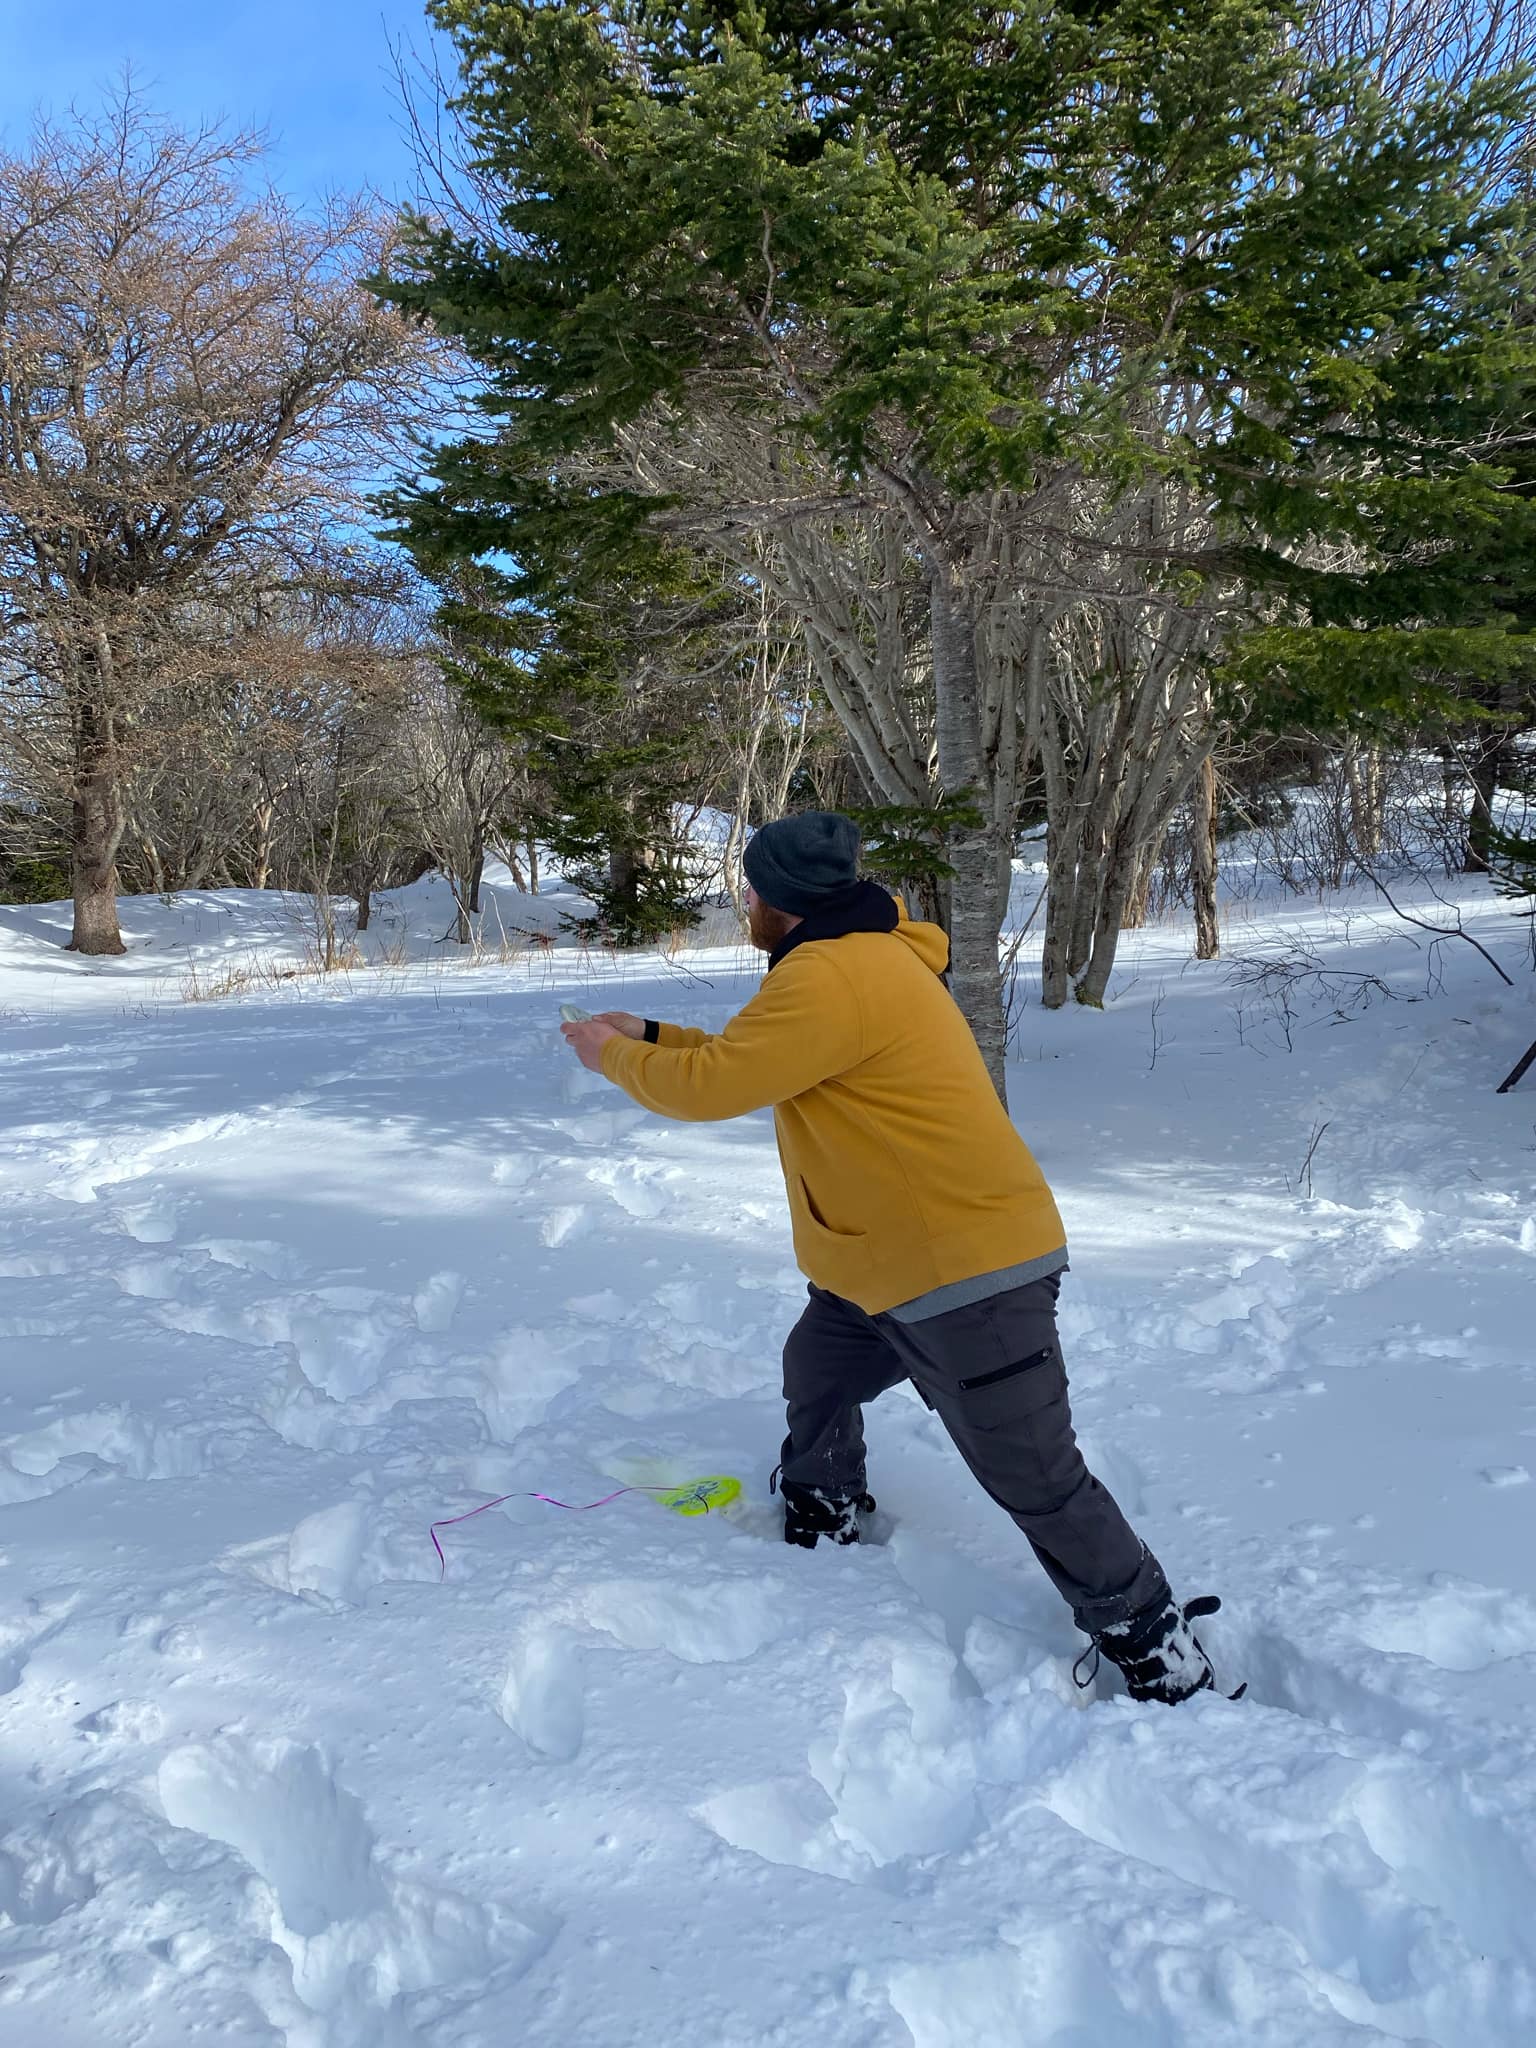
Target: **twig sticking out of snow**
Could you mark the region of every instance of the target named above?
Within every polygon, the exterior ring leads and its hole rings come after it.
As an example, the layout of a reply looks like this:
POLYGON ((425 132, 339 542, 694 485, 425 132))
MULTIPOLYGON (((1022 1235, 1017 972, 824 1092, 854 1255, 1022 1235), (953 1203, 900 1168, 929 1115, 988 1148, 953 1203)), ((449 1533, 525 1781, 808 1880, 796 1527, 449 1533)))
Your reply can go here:
POLYGON ((1311 1199, 1314 1191, 1312 1169, 1315 1156, 1322 1136, 1330 1126, 1331 1120, 1314 1125, 1311 1139, 1298 1176, 1297 1185, 1301 1186, 1307 1198, 1311 1199))

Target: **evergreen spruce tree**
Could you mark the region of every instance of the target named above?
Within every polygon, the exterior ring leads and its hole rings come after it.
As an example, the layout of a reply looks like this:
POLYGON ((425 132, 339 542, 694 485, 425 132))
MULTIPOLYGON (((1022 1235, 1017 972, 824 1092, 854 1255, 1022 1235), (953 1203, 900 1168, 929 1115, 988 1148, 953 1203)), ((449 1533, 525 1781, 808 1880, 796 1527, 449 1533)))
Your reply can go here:
MULTIPOLYGON (((1528 360, 1524 208, 1485 186, 1476 168, 1532 109, 1528 83, 1513 76, 1391 100, 1361 72, 1305 56, 1295 7, 1258 0, 1061 0, 1025 10, 884 0, 811 7, 796 0, 433 0, 463 66, 457 108, 481 175, 502 195, 497 235, 478 242, 418 219, 386 295, 456 334, 482 363, 490 433, 438 452, 428 484, 393 503, 418 548, 510 555, 523 593, 548 602, 578 559, 611 573, 689 511, 634 480, 633 436, 700 413, 770 425, 786 448, 785 500, 730 510, 763 526, 876 504, 904 522, 926 582, 940 782, 959 808, 946 834, 957 993, 999 1078, 1003 1029, 995 943, 1015 819, 1011 781, 990 774, 998 734, 982 660, 998 609, 1001 530, 1017 603, 1056 598, 1065 557, 1088 586, 1130 560, 1105 512, 1129 493, 1172 493, 1205 509, 1209 539, 1140 562, 1150 600, 1233 579, 1286 625, 1347 638, 1349 670, 1382 706, 1423 668, 1390 635, 1441 618, 1443 543, 1506 515, 1500 472, 1478 454, 1528 360), (794 451, 820 484, 795 501, 794 451)), ((1454 666, 1500 659, 1489 642, 1444 649, 1454 666)), ((719 510, 721 479, 699 466, 696 498, 719 510)))
POLYGON ((443 673, 479 716, 516 748, 523 766, 519 822, 565 864, 567 878, 596 905, 598 932, 617 946, 641 945, 698 921, 699 861, 678 823, 681 808, 699 788, 707 704, 690 686, 688 663, 720 609, 718 595, 699 580, 686 556, 647 557, 644 574, 595 580, 583 574, 584 557, 544 603, 529 603, 502 567, 438 565, 447 587, 436 618, 446 651, 443 673))

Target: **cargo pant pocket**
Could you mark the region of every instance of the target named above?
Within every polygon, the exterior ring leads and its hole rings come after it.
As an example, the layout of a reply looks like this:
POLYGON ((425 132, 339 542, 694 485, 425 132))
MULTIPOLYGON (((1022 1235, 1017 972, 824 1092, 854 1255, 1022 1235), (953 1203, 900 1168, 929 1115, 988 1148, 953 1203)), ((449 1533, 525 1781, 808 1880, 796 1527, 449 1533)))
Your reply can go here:
POLYGON ((959 1417, 968 1427, 986 1431, 995 1430, 1038 1413, 1064 1392, 1064 1372, 1058 1348, 1053 1342, 1014 1362, 956 1380, 954 1402, 959 1417))

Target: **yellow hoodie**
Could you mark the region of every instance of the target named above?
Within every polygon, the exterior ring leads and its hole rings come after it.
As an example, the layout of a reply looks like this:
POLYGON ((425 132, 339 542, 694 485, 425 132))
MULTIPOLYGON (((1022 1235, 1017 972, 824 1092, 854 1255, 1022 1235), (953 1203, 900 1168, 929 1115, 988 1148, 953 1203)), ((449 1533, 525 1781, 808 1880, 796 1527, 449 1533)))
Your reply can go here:
POLYGON ((902 917, 895 930, 803 941, 769 972, 760 990, 719 1035, 663 1024, 656 1045, 616 1037, 604 1046, 601 1070, 637 1102, 660 1115, 691 1121, 725 1120, 772 1104, 800 1268, 813 1283, 875 1314, 943 1287, 1058 1251, 1066 1237, 1054 1200, 1035 1161, 1007 1117, 965 1019, 938 976, 948 955, 943 931, 902 917))

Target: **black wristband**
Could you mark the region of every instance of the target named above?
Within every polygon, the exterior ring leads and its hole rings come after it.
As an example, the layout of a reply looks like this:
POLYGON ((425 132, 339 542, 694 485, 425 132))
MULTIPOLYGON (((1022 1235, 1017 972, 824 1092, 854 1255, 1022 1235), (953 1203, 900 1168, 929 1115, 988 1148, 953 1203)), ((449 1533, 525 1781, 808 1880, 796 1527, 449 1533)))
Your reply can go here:
POLYGON ((655 1045, 659 1042, 659 1024, 652 1020, 644 1020, 644 1042, 655 1045))

